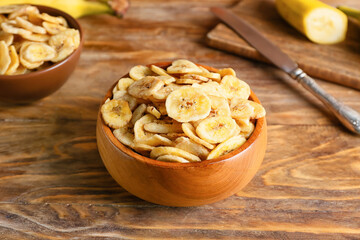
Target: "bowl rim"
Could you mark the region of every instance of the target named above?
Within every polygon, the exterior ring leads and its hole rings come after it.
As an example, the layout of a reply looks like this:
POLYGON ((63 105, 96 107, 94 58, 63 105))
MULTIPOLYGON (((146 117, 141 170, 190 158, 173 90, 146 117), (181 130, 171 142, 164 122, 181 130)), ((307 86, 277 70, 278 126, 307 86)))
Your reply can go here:
MULTIPOLYGON (((266 122, 265 117, 260 118, 256 120, 255 128, 252 134, 243 145, 239 148, 229 153, 219 157, 213 159, 200 161, 200 162, 181 163, 160 161, 146 157, 136 152, 122 144, 113 134, 111 128, 106 125, 101 115, 101 107, 105 102, 108 98, 112 97, 112 90, 118 82, 118 79, 111 87, 107 92, 101 103, 98 113, 98 120, 101 125, 101 129, 110 142, 113 146, 129 156, 143 163, 159 167, 168 168, 179 168, 204 167, 213 164, 227 161, 232 159, 236 156, 244 152, 250 148, 258 138, 263 131, 265 127, 266 122)), ((155 65, 161 67, 165 67, 171 65, 171 62, 160 62, 151 64, 147 65, 148 66, 155 65)), ((260 101, 251 89, 250 99, 260 104, 260 101)), ((209 70, 217 70, 215 68, 200 64, 196 65, 201 66, 209 70)), ((129 74, 125 74, 122 78, 130 76, 129 74)))
POLYGON ((50 66, 43 69, 28 73, 15 75, 0 75, 0 81, 12 80, 17 79, 25 79, 28 77, 35 77, 41 74, 43 74, 51 71, 54 69, 59 67, 63 65, 67 62, 74 58, 77 53, 81 50, 84 44, 83 30, 78 20, 73 17, 67 13, 61 10, 47 6, 36 4, 29 4, 29 5, 38 7, 40 12, 45 12, 46 14, 49 10, 58 13, 58 16, 61 16, 65 18, 69 24, 70 25, 75 25, 70 27, 79 30, 80 36, 80 43, 77 49, 71 53, 68 57, 61 61, 53 64, 50 66), (71 24, 70 22, 69 20, 71 20, 71 24))

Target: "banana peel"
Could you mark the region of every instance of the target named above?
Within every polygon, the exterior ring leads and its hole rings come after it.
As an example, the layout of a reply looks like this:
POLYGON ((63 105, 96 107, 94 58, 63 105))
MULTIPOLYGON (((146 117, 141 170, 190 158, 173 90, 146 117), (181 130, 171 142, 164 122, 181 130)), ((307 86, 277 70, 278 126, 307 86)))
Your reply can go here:
POLYGON ((65 12, 76 18, 92 15, 99 14, 109 14, 114 15, 118 17, 123 17, 130 5, 128 0, 96 0, 92 1, 84 0, 46 0, 48 1, 40 0, 0 0, 0 7, 6 5, 21 4, 25 4, 42 5, 51 7, 56 8, 65 12))
POLYGON ((356 19, 360 22, 360 9, 357 9, 345 6, 338 6, 337 8, 343 12, 348 16, 352 17, 356 19))

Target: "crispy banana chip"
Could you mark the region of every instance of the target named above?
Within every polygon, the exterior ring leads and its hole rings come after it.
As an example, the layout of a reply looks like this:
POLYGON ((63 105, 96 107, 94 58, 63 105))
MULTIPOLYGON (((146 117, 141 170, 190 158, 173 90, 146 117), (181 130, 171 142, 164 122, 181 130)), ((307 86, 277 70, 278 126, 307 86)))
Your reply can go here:
POLYGON ((164 69, 159 67, 155 65, 151 65, 151 67, 150 67, 152 71, 160 76, 164 76, 173 77, 167 73, 164 69))
POLYGON ((150 99, 151 96, 156 92, 163 87, 164 83, 158 78, 153 76, 148 76, 135 81, 134 83, 130 85, 128 89, 128 93, 133 96, 136 97, 144 99, 150 99))
POLYGON ((161 156, 166 155, 173 155, 181 157, 191 162, 198 162, 202 160, 197 156, 181 149, 173 147, 157 147, 153 149, 150 154, 150 157, 155 159, 161 156))
POLYGON ((30 35, 26 35, 20 34, 24 39, 36 42, 44 42, 48 41, 50 37, 48 35, 44 34, 31 33, 30 35))
POLYGON ((129 72, 129 75, 133 80, 137 81, 145 77, 153 75, 153 73, 148 67, 140 65, 138 65, 133 67, 132 67, 129 72))
POLYGON ((12 73, 12 75, 16 75, 25 74, 31 72, 30 70, 20 64, 19 67, 15 70, 16 71, 12 73))
POLYGON ((42 24, 43 27, 49 34, 54 35, 58 34, 63 31, 67 29, 67 28, 62 25, 54 23, 44 21, 42 24))
POLYGON ((231 113, 229 105, 227 99, 221 97, 213 96, 210 95, 209 97, 211 101, 211 109, 210 113, 208 117, 227 116, 231 116, 231 113))
POLYGON ((207 149, 203 146, 186 137, 178 137, 175 141, 175 147, 186 151, 200 157, 204 161, 207 157, 209 153, 208 149, 207 149))
POLYGON ((31 13, 35 14, 39 14, 39 11, 37 7, 28 5, 20 5, 20 7, 9 14, 8 18, 11 19, 16 19, 16 17, 27 15, 31 13))
MULTIPOLYGON (((169 94, 176 90, 181 88, 182 86, 173 83, 169 83, 168 85, 162 87, 151 95, 153 96, 150 98, 154 103, 157 102, 161 102, 165 101, 169 94)), ((163 114, 161 115, 165 115, 167 114, 163 114)))
POLYGON ((127 146, 132 148, 134 144, 134 135, 131 131, 131 127, 128 125, 127 125, 120 128, 114 130, 113 133, 116 138, 123 144, 127 146))
POLYGON ((186 159, 179 156, 173 155, 163 155, 156 158, 156 160, 170 162, 187 163, 191 162, 187 160, 186 159))
POLYGON ((9 46, 13 43, 14 37, 14 35, 13 34, 2 31, 0 31, 0 41, 4 41, 5 42, 7 46, 9 46))
POLYGON ((232 98, 230 104, 231 116, 236 119, 244 119, 249 118, 249 117, 254 115, 254 108, 250 103, 250 101, 245 99, 239 98, 232 98))
POLYGON ((195 64, 190 61, 182 59, 181 59, 173 62, 172 61, 172 65, 167 68, 167 72, 173 74, 180 74, 191 73, 195 74, 198 73, 202 73, 202 70, 195 64))
POLYGON ((132 113, 127 102, 122 100, 114 100, 114 99, 102 105, 101 109, 102 117, 106 124, 115 129, 123 127, 127 125, 130 121, 132 117, 132 113))
POLYGON ((217 145, 216 148, 211 151, 207 158, 208 159, 213 159, 224 155, 231 152, 236 149, 240 147, 246 142, 246 138, 240 135, 236 136, 235 136, 217 145))
POLYGON ((191 139, 195 142, 200 144, 204 146, 209 149, 213 149, 214 147, 215 146, 202 139, 197 136, 196 133, 195 128, 189 123, 183 123, 182 126, 182 128, 185 134, 191 139))
POLYGON ((134 110, 133 115, 131 120, 131 124, 133 125, 143 116, 146 111, 147 106, 145 105, 147 104, 141 104, 134 110))
POLYGON ((20 60, 21 64, 29 69, 33 69, 39 67, 44 61, 48 61, 52 59, 56 54, 55 49, 44 43, 27 42, 22 45, 22 46, 20 50, 20 60))
POLYGON ((9 53, 11 61, 10 65, 9 65, 7 70, 5 74, 7 75, 11 75, 15 73, 19 66, 19 57, 14 46, 10 46, 9 49, 9 53))
POLYGON ((54 62, 57 62, 61 61, 66 58, 79 46, 80 42, 80 35, 78 30, 72 29, 69 29, 62 31, 59 33, 50 37, 49 41, 49 45, 53 47, 57 50, 58 54, 50 61, 54 62))
POLYGON ((250 88, 248 84, 241 80, 231 75, 228 75, 222 78, 220 85, 225 90, 226 96, 229 100, 236 97, 244 99, 248 99, 250 95, 250 88))
POLYGON ((15 4, 17 5, 13 4, 15 5, 10 5, 0 6, 0 14, 9 14, 17 11, 23 7, 25 6, 23 5, 19 5, 15 4))
POLYGON ((5 22, 1 23, 1 27, 4 32, 12 34, 18 34, 22 36, 28 36, 32 34, 31 31, 20 28, 15 26, 16 22, 14 21, 7 21, 9 22, 5 22))
POLYGON ((154 116, 158 119, 161 117, 161 113, 153 106, 147 106, 146 111, 154 116))
POLYGON ((8 68, 11 63, 11 59, 8 46, 7 45, 5 42, 6 41, 0 41, 0 74, 5 74, 8 68))
POLYGON ((254 112, 253 113, 251 116, 252 119, 257 119, 265 116, 266 114, 266 112, 263 106, 253 101, 250 101, 249 99, 249 104, 254 108, 254 112))
POLYGON ((223 97, 226 98, 226 94, 225 90, 221 87, 219 83, 213 81, 209 81, 204 83, 198 84, 196 83, 192 85, 192 87, 201 89, 206 95, 211 96, 223 97))
POLYGON ((64 26, 67 27, 67 23, 65 19, 64 18, 60 16, 56 17, 50 15, 46 13, 41 13, 40 16, 40 18, 47 22, 53 23, 55 24, 59 24, 64 26))
POLYGON ((45 29, 45 28, 38 26, 35 25, 25 19, 21 17, 16 17, 15 19, 18 26, 30 31, 33 33, 45 34, 47 33, 45 29))
POLYGON ((7 21, 7 18, 3 15, 0 14, 0 24, 3 22, 7 21))
POLYGON ((223 68, 225 69, 221 69, 220 68, 219 73, 221 76, 222 77, 227 76, 225 75, 230 75, 236 77, 236 71, 235 73, 234 69, 230 68, 223 68))
POLYGON ((220 117, 216 117, 208 118, 200 122, 201 123, 197 126, 196 131, 197 135, 202 139, 208 142, 213 144, 222 142, 234 135, 234 133, 236 129, 237 124, 236 124, 235 120, 228 116, 218 116, 220 117))
POLYGON ((187 85, 191 85, 195 83, 201 83, 202 81, 191 79, 177 79, 176 81, 176 85, 177 84, 183 85, 181 84, 187 85))
POLYGON ((144 129, 149 132, 156 133, 180 133, 184 132, 182 130, 181 124, 173 122, 172 123, 160 122, 152 122, 144 124, 144 129))

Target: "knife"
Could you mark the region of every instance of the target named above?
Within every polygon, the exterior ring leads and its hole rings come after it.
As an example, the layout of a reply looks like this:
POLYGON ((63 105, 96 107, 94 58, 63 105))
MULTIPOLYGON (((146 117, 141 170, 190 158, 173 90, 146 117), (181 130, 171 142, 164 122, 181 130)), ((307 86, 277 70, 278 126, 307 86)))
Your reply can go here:
POLYGON ((230 27, 243 38, 259 52, 276 66, 284 71, 288 74, 321 101, 339 120, 346 128, 355 133, 360 134, 360 115, 358 112, 342 103, 329 94, 301 69, 299 67, 297 63, 295 62, 279 48, 267 39, 251 25, 240 18, 229 10, 219 7, 214 7, 210 9, 215 15, 230 27))

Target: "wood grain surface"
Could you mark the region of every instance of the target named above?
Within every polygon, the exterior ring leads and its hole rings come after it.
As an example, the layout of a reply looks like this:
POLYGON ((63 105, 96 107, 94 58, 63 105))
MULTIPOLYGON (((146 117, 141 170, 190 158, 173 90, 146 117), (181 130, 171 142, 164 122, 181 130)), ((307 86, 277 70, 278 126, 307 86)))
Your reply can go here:
MULTIPOLYGON (((268 39, 280 48, 299 64, 301 68, 311 76, 343 85, 355 88, 360 90, 360 69, 359 65, 360 59, 360 26, 351 21, 349 23, 349 29, 346 41, 339 44, 331 45, 322 45, 313 43, 282 19, 275 8, 274 0, 243 0, 239 4, 232 8, 233 12, 252 25, 268 39)), ((218 24, 214 29, 207 34, 207 39, 210 46, 249 58, 269 62, 261 54, 227 26, 223 24, 218 24)), ((360 2, 356 0, 323 0, 333 6, 344 5, 360 8, 360 2)))
MULTIPOLYGON (((205 45, 205 36, 218 22, 208 9, 213 6, 231 7, 238 2, 231 0, 198 0, 194 1, 178 0, 133 0, 131 9, 123 20, 108 16, 87 17, 80 20, 85 32, 85 46, 77 68, 67 83, 57 92, 49 97, 29 105, 13 105, 0 103, 0 239, 199 239, 360 239, 360 138, 346 131, 325 109, 317 100, 281 72, 266 64, 246 59, 209 48, 205 45), (171 60, 178 58, 187 58, 199 63, 220 68, 232 65, 239 77, 248 82, 267 110, 268 134, 268 146, 264 161, 254 179, 240 192, 220 202, 199 207, 174 208, 151 204, 132 196, 117 184, 107 172, 98 154, 95 135, 96 120, 99 105, 108 88, 134 65, 171 60)), ((360 92, 355 90, 319 80, 319 84, 329 92, 360 112, 360 92)))

